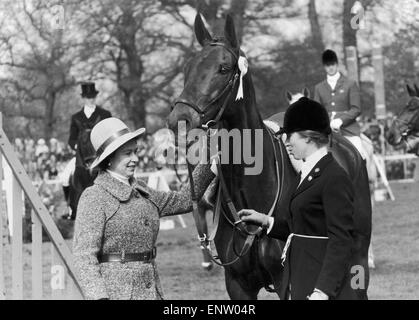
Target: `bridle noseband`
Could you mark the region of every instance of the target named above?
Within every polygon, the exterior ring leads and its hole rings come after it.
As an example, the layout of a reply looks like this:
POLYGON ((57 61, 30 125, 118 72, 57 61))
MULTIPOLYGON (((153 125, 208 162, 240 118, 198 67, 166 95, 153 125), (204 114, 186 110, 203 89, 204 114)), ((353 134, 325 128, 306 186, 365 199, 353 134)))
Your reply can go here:
POLYGON ((197 127, 202 129, 207 130, 217 125, 223 114, 227 106, 235 87, 237 80, 239 76, 238 63, 238 54, 228 47, 223 43, 218 41, 210 43, 210 46, 221 46, 231 53, 235 59, 234 67, 233 72, 229 80, 223 90, 213 99, 208 103, 201 109, 198 105, 192 102, 180 99, 176 100, 173 105, 173 109, 177 104, 182 104, 186 105, 191 108, 200 115, 200 123, 197 127), (210 117, 210 112, 208 112, 209 108, 211 107, 224 96, 228 91, 228 94, 223 103, 216 116, 213 118, 210 117))

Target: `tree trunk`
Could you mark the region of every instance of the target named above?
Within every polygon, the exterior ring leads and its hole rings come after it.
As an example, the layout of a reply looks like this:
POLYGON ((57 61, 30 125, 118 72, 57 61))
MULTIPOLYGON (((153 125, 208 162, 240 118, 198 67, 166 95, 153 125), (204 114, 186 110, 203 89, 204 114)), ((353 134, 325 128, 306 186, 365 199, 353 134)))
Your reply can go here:
MULTIPOLYGON (((351 12, 351 10, 354 5, 356 1, 357 0, 344 0, 343 7, 343 45, 344 49, 349 46, 353 46, 357 48, 357 29, 352 26, 351 22, 354 17, 354 16, 351 12)), ((346 60, 346 50, 344 50, 345 52, 345 62, 346 60)))
MULTIPOLYGON (((224 29, 225 19, 224 15, 219 15, 218 13, 224 1, 220 0, 197 0, 197 6, 196 4, 197 11, 201 13, 205 18, 207 22, 210 26, 213 34, 219 35, 223 35, 224 29)), ((231 0, 231 4, 228 11, 232 16, 235 23, 235 28, 239 42, 240 44, 243 36, 244 23, 244 16, 245 10, 248 4, 248 0, 231 0)))
POLYGON ((321 55, 325 49, 322 33, 319 21, 318 13, 317 13, 315 0, 310 0, 308 6, 308 17, 310 22, 311 30, 312 47, 313 46, 317 52, 318 57, 321 57, 321 55))
POLYGON ((55 119, 54 109, 56 93, 54 92, 48 92, 45 101, 46 105, 45 114, 45 120, 46 120, 44 128, 44 139, 45 139, 47 143, 51 137, 52 133, 54 129, 54 117, 55 119))
POLYGON ((235 22, 235 26, 237 37, 238 40, 241 45, 242 42, 243 34, 245 22, 244 19, 245 10, 248 4, 248 0, 232 0, 231 5, 230 11, 235 22))

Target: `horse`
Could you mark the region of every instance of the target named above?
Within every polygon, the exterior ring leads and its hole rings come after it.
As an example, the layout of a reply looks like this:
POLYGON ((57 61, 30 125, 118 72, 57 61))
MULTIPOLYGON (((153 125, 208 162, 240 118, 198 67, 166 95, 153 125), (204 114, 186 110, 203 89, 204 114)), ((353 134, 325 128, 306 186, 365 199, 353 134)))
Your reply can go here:
MULTIPOLYGON (((257 146, 256 133, 261 132, 260 148, 264 151, 257 155, 262 159, 263 166, 260 174, 245 174, 249 165, 245 165, 244 156, 240 155, 240 163, 233 161, 219 163, 219 181, 224 176, 224 187, 221 181, 218 189, 218 196, 221 212, 214 240, 219 260, 224 267, 227 293, 231 299, 250 300, 257 299, 259 291, 263 288, 278 294, 282 275, 281 254, 284 246, 283 242, 271 238, 254 226, 244 226, 234 215, 234 209, 250 208, 271 214, 277 219, 285 220, 284 214, 288 205, 287 197, 297 175, 286 152, 286 148, 280 139, 276 139, 272 131, 265 125, 257 108, 255 92, 250 71, 246 73, 246 60, 237 40, 233 19, 227 14, 223 36, 211 36, 198 13, 195 19, 194 29, 196 37, 203 49, 186 63, 184 70, 185 78, 183 91, 173 104, 167 120, 169 128, 176 132, 179 122, 185 123, 188 132, 198 127, 206 130, 213 125, 228 131, 236 130, 242 134, 249 129, 252 133, 251 141, 247 141, 254 155, 257 146), (252 234, 254 241, 248 241, 252 234)), ((356 186, 355 209, 354 213, 356 254, 355 263, 365 268, 365 296, 368 285, 368 270, 367 257, 371 231, 371 209, 368 180, 364 163, 354 147, 345 139, 334 135, 333 144, 338 160, 348 171, 356 186)), ((234 141, 230 138, 228 146, 229 159, 233 158, 234 141)))
POLYGON ((415 83, 414 89, 407 84, 407 90, 410 98, 407 104, 393 120, 390 125, 390 127, 385 136, 388 143, 398 149, 405 148, 408 153, 412 153, 419 156, 419 88, 415 83))

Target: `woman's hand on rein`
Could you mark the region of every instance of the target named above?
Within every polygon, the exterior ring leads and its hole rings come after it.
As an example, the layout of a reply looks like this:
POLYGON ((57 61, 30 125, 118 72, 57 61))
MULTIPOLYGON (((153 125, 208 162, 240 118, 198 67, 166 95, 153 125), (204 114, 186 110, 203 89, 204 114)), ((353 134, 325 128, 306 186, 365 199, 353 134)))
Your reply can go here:
POLYGON ((269 228, 269 217, 266 215, 250 209, 243 209, 238 212, 238 214, 240 218, 243 222, 246 222, 261 226, 265 228, 269 228))

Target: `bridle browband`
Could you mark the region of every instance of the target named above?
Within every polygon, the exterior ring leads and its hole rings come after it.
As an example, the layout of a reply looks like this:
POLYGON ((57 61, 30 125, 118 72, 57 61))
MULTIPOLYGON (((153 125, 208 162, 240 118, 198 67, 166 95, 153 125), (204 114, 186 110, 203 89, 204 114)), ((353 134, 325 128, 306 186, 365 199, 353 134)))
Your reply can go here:
POLYGON ((200 115, 200 124, 196 127, 206 130, 214 126, 218 123, 222 116, 227 106, 235 87, 237 80, 239 76, 238 63, 238 54, 221 42, 212 42, 209 46, 221 46, 231 53, 235 59, 234 67, 233 72, 229 80, 223 90, 213 99, 208 103, 201 109, 198 105, 192 102, 184 100, 176 100, 173 105, 173 109, 177 104, 182 104, 186 105, 191 108, 200 115), (224 96, 228 91, 228 94, 224 101, 215 118, 210 119, 208 109, 212 106, 224 96))

